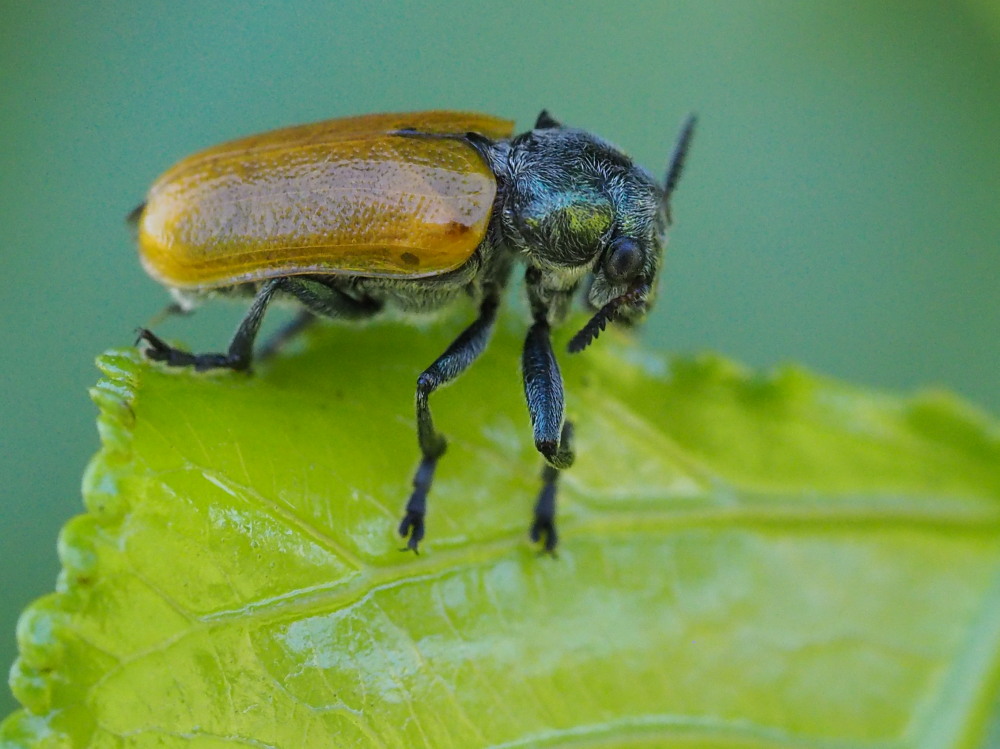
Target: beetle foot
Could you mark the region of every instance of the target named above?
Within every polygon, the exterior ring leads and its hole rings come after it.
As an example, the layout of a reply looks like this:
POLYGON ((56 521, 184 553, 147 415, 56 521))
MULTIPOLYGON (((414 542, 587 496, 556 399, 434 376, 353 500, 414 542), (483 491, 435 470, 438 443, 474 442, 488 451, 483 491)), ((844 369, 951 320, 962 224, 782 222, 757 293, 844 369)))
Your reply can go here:
POLYGON ((427 495, 432 482, 437 460, 436 456, 425 456, 422 461, 413 479, 413 490, 406 507, 406 513, 398 529, 399 535, 405 538, 409 536, 406 549, 418 553, 418 545, 424 536, 427 495))
POLYGON ((150 360, 163 362, 172 366, 190 366, 196 364, 196 358, 193 354, 179 350, 169 345, 159 337, 146 328, 138 328, 135 345, 145 342, 148 346, 143 349, 144 355, 150 360))
POLYGON ((424 514, 416 511, 408 511, 400 524, 398 531, 400 535, 405 538, 409 536, 406 547, 400 551, 412 551, 416 554, 419 554, 418 545, 423 538, 425 530, 424 521, 424 514))
POLYGON ((541 516, 536 515, 530 530, 530 537, 532 542, 537 543, 541 542, 543 545, 539 553, 556 556, 555 551, 558 541, 558 535, 556 529, 554 518, 541 516))
POLYGON ((543 469, 542 474, 543 483, 534 508, 534 518, 530 531, 530 537, 533 543, 541 542, 543 546, 542 552, 555 556, 554 552, 558 542, 558 536, 555 523, 558 470, 547 464, 543 469))
POLYGON ((202 354, 194 354, 172 347, 149 330, 144 328, 139 328, 135 346, 144 341, 148 344, 143 350, 144 355, 150 360, 162 362, 169 366, 180 367, 192 367, 197 371, 202 371, 221 368, 242 371, 247 369, 249 365, 249 360, 229 354, 214 353, 202 354))

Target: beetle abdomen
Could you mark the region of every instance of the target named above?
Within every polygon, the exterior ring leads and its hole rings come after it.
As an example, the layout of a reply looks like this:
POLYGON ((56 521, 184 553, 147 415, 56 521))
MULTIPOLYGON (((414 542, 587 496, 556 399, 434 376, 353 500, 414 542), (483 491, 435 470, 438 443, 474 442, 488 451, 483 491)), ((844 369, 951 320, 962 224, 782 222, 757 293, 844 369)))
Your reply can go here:
POLYGON ((493 136, 510 123, 478 116, 447 113, 419 113, 412 115, 384 115, 319 123, 252 137, 219 146, 186 159, 164 174, 152 187, 139 222, 139 249, 146 270, 161 282, 179 288, 209 288, 279 276, 315 273, 412 278, 442 274, 465 263, 485 237, 496 192, 496 178, 475 149, 463 140, 414 138, 390 134, 391 130, 407 127, 434 132, 464 132, 469 129, 486 129, 493 136))

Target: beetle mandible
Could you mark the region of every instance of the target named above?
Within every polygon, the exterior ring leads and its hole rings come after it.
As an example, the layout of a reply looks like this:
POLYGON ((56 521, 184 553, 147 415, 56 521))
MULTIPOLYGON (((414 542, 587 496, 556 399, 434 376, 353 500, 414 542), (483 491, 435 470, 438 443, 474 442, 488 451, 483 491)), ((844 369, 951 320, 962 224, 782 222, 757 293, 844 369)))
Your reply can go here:
POLYGON ((138 332, 148 358, 181 367, 249 369, 262 316, 275 295, 299 302, 302 311, 266 348, 267 352, 318 317, 360 320, 392 308, 408 313, 430 312, 470 296, 479 306, 478 316, 416 380, 416 418, 421 459, 399 531, 414 552, 424 536, 427 495, 447 441, 432 422, 429 394, 461 375, 486 348, 513 266, 523 262, 531 320, 522 355, 523 382, 536 446, 546 462, 529 536, 550 552, 556 548, 555 502, 557 475, 573 463, 572 424, 564 419, 563 387, 549 332, 564 319, 578 290, 595 313, 569 343, 570 352, 582 351, 611 321, 638 322, 651 306, 671 216, 670 203, 694 131, 695 117, 689 116, 681 129, 662 184, 613 145, 586 131, 564 126, 543 110, 531 131, 513 137, 512 122, 482 114, 433 111, 362 116, 293 127, 229 142, 184 159, 155 181, 145 201, 129 216, 137 226, 141 261, 149 274, 173 292, 176 310, 190 310, 209 293, 244 295, 254 299, 225 353, 193 354, 171 347, 146 328, 138 332))

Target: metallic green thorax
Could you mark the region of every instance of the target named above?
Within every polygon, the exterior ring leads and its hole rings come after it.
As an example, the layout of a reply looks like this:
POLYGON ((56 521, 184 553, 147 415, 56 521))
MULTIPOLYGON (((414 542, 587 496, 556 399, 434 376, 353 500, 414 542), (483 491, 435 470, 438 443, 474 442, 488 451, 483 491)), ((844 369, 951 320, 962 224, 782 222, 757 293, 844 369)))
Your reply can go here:
POLYGON ((534 309, 544 309, 550 322, 557 323, 568 311, 570 299, 581 285, 587 289, 587 303, 599 310, 584 337, 589 344, 603 326, 617 317, 632 320, 643 316, 650 306, 656 286, 669 222, 668 199, 679 177, 693 128, 693 117, 685 124, 663 185, 614 145, 588 132, 563 126, 543 111, 534 129, 508 141, 478 144, 498 179, 499 243, 513 250, 527 266, 528 295, 534 309))

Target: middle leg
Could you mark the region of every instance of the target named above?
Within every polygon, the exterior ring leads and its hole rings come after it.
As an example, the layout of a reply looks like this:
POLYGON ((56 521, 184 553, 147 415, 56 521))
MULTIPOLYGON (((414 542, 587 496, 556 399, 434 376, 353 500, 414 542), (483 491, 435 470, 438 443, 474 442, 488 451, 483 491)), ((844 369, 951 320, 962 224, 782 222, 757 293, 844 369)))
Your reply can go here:
POLYGON ((441 356, 417 378, 416 403, 418 438, 422 456, 421 463, 413 479, 413 491, 406 506, 405 515, 397 531, 404 538, 408 537, 407 548, 416 552, 425 532, 426 501, 438 459, 444 454, 447 444, 446 439, 435 429, 428 401, 430 394, 440 387, 449 383, 460 375, 475 361, 485 348, 494 326, 500 301, 500 291, 496 290, 485 297, 481 304, 478 318, 462 332, 441 356))

